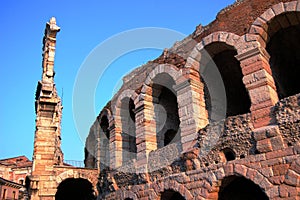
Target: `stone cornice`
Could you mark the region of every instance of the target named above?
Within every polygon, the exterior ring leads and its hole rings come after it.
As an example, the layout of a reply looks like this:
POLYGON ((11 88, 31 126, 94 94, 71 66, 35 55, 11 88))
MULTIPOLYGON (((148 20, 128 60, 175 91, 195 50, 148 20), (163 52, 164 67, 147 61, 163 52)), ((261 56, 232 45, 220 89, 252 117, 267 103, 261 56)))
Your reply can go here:
POLYGON ((265 48, 259 47, 255 47, 257 48, 250 49, 250 50, 246 52, 235 56, 238 61, 242 61, 246 59, 250 58, 259 54, 263 56, 266 60, 269 60, 270 59, 270 55, 269 54, 266 50, 265 48))

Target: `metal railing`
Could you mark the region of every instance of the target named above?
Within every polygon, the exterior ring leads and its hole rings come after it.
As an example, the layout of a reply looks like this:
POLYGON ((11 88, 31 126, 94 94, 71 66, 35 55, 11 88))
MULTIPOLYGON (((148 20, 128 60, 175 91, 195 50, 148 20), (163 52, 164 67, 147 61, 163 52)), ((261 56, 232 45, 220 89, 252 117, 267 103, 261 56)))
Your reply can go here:
POLYGON ((77 167, 84 168, 85 166, 83 161, 69 160, 64 160, 64 164, 65 163, 72 166, 77 167))

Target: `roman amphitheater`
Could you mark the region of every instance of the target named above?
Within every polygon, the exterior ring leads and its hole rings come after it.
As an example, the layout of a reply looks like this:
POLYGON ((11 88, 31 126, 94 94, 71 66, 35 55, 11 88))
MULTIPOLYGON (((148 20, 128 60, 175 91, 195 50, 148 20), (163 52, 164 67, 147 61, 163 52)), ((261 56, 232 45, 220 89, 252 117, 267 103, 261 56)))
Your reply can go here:
POLYGON ((92 195, 84 199, 92 199, 94 195, 99 199, 164 199, 217 199, 221 200, 238 199, 300 199, 300 83, 300 1, 280 0, 239 0, 219 12, 213 22, 206 26, 199 25, 193 33, 163 52, 161 56, 134 70, 123 78, 123 85, 98 115, 90 129, 85 148, 85 168, 77 168, 64 164, 60 144, 60 124, 62 112, 61 101, 56 92, 53 72, 56 35, 59 30, 54 18, 47 23, 44 40, 43 75, 38 85, 36 96, 36 127, 32 173, 26 181, 31 199, 69 199, 63 197, 68 191, 85 190, 92 195), (75 188, 76 183, 83 185, 75 188))

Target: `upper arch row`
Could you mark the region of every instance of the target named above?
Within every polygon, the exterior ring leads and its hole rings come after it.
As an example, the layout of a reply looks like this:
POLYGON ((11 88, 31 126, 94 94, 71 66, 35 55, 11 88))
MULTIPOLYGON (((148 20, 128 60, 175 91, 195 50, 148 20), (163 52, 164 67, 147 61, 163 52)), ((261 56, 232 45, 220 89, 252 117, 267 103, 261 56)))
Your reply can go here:
MULTIPOLYGON (((272 6, 268 9, 254 21, 250 27, 249 32, 241 36, 234 33, 224 31, 220 31, 214 32, 203 38, 195 47, 191 53, 189 57, 195 60, 199 61, 199 52, 205 48, 208 45, 215 42, 219 42, 224 43, 235 48, 239 55, 250 49, 248 48, 254 48, 261 47, 265 48, 271 37, 276 32, 281 28, 285 28, 299 24, 299 17, 297 17, 295 13, 300 11, 300 1, 293 1, 285 3, 281 2, 272 6), (287 14, 286 18, 279 21, 274 20, 277 16, 287 14), (274 25, 272 26, 272 22, 274 25)), ((190 67, 191 62, 188 61, 184 67, 190 67)))
MULTIPOLYGON (((153 80, 157 75, 165 72, 169 74, 177 85, 181 84, 188 79, 185 77, 186 69, 193 68, 198 71, 200 71, 199 67, 199 63, 203 62, 201 58, 201 51, 210 44, 215 43, 224 43, 229 46, 235 49, 238 55, 240 55, 252 49, 259 48, 265 48, 272 35, 274 31, 274 27, 277 28, 277 32, 281 28, 285 28, 289 26, 285 22, 280 22, 280 26, 273 26, 271 31, 269 30, 272 25, 272 21, 276 21, 277 24, 279 21, 274 19, 278 16, 285 14, 290 14, 294 13, 296 17, 294 21, 290 15, 287 16, 288 22, 289 25, 292 26, 296 24, 295 20, 297 17, 295 12, 300 12, 300 1, 292 1, 284 3, 283 2, 273 5, 257 18, 252 24, 247 34, 240 36, 236 34, 224 31, 220 31, 214 32, 205 37, 198 43, 196 45, 191 52, 183 69, 179 69, 173 65, 169 64, 163 64, 159 65, 154 69, 150 73, 146 78, 140 91, 142 93, 146 93, 147 87, 151 84, 153 80)), ((140 98, 137 92, 133 90, 128 89, 116 94, 117 98, 116 103, 112 108, 116 107, 120 107, 121 101, 124 97, 128 97, 134 99, 140 98)), ((267 54, 267 58, 269 56, 267 51, 263 51, 263 54, 267 54)), ((116 110, 112 110, 113 114, 117 115, 116 110)), ((300 23, 300 19, 296 22, 300 23)))
MULTIPOLYGON (((184 67, 179 68, 171 64, 158 64, 149 71, 140 88, 129 89, 123 86, 113 98, 109 105, 102 110, 97 120, 100 122, 102 117, 106 116, 109 122, 106 126, 111 130, 110 140, 111 144, 110 150, 115 149, 117 153, 111 153, 110 157, 116 160, 120 158, 118 154, 129 145, 120 143, 130 140, 128 135, 122 139, 123 130, 134 132, 136 139, 137 153, 142 157, 146 145, 148 151, 158 149, 159 140, 164 140, 159 131, 164 129, 165 135, 173 133, 167 130, 179 131, 183 151, 187 150, 193 140, 197 139, 197 132, 209 123, 209 113, 208 106, 211 102, 205 100, 205 83, 203 83, 201 71, 210 59, 202 59, 219 53, 220 49, 214 47, 209 49, 213 44, 222 44, 222 48, 226 46, 227 50, 231 51, 228 59, 228 54, 218 60, 227 64, 225 68, 225 89, 227 94, 231 95, 227 100, 231 106, 226 109, 231 109, 233 114, 228 116, 250 113, 252 117, 252 122, 256 128, 276 123, 271 114, 271 109, 278 101, 278 96, 286 97, 300 92, 299 87, 293 83, 295 74, 299 74, 299 62, 296 58, 293 64, 289 64, 296 72, 289 72, 283 64, 285 60, 273 60, 276 56, 276 50, 269 56, 269 50, 278 48, 279 37, 272 47, 268 44, 272 42, 269 36, 274 36, 274 31, 293 26, 300 23, 299 13, 300 9, 299 0, 286 3, 280 3, 272 6, 256 19, 247 33, 241 36, 232 33, 219 31, 212 33, 204 38, 194 46, 186 62, 184 67), (157 91, 163 93, 162 89, 153 87, 154 84, 160 84, 176 94, 176 101, 171 106, 167 105, 167 100, 160 103, 170 115, 169 119, 176 122, 160 129, 160 124, 155 115, 160 116, 160 109, 156 114, 154 107, 159 104, 157 91), (139 115, 133 120, 135 128, 126 127, 122 106, 123 98, 131 99, 133 103, 134 113, 139 115), (245 107, 234 106, 241 104, 243 106, 247 103, 243 100, 251 100, 245 107), (241 76, 234 76, 237 68, 241 76), (170 86, 165 80, 172 80, 170 86), (161 77, 161 82, 157 82, 157 77, 161 77), (238 86, 240 90, 230 90, 238 86), (236 68, 233 72, 228 66, 236 68), (208 48, 209 54, 203 54, 208 48), (151 141, 146 144, 144 140, 151 141), (232 82, 236 79, 240 82, 232 82), (151 133, 155 137, 150 137, 151 133), (174 108, 174 112, 170 108, 174 108)), ((288 50, 286 54, 295 52, 300 56, 300 48, 288 50)), ((296 35, 296 43, 300 42, 296 35)), ((285 59, 290 61, 289 56, 285 59)), ((169 92, 165 92, 165 97, 169 92)), ((131 116, 130 111, 127 116, 131 116)), ((128 157, 125 153, 123 157, 128 157)), ((121 165, 116 162, 116 166, 121 165)))

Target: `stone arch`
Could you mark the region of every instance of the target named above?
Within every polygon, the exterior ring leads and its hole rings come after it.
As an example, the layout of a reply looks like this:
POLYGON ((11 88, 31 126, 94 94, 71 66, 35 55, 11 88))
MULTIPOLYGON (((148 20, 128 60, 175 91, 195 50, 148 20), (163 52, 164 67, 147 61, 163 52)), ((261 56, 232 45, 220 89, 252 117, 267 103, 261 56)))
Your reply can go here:
POLYGON ((248 199, 252 199, 269 200, 269 199, 264 191, 256 184, 252 181, 241 176, 236 176, 232 175, 234 176, 227 177, 223 179, 218 194, 218 200, 229 200, 248 199))
POLYGON ((81 173, 75 170, 70 169, 65 171, 60 173, 60 174, 56 176, 56 182, 58 186, 63 180, 64 180, 68 178, 82 178, 86 179, 92 183, 94 185, 96 185, 97 181, 98 181, 97 178, 93 178, 93 176, 89 176, 85 173, 81 173))
POLYGON ((149 74, 145 80, 144 84, 141 90, 141 95, 144 95, 143 103, 151 106, 150 111, 152 114, 152 125, 153 132, 156 136, 156 141, 154 141, 156 148, 160 148, 165 146, 170 143, 180 142, 180 128, 179 107, 183 104, 184 98, 181 102, 178 98, 176 89, 176 85, 184 78, 178 68, 172 65, 168 64, 162 64, 155 67, 149 74), (167 143, 164 143, 164 138, 169 137, 167 143))
POLYGON ((97 157, 98 163, 98 169, 102 170, 110 166, 110 144, 111 128, 113 125, 113 118, 111 112, 108 108, 104 108, 101 112, 97 119, 99 126, 99 130, 98 132, 99 136, 97 140, 98 146, 97 157))
POLYGON ((114 107, 115 111, 114 117, 115 121, 115 129, 119 131, 114 133, 119 137, 118 143, 116 146, 120 148, 119 151, 121 156, 118 162, 120 166, 128 162, 129 160, 136 159, 136 152, 137 154, 136 145, 136 126, 135 121, 136 123, 135 110, 135 103, 138 96, 135 91, 128 89, 123 91, 119 94, 114 107))
POLYGON ((233 116, 243 114, 250 112, 251 101, 250 100, 249 94, 243 82, 243 75, 240 63, 236 58, 238 51, 238 46, 245 43, 241 41, 241 37, 232 33, 219 31, 211 34, 202 39, 202 41, 196 45, 187 61, 186 67, 196 69, 200 74, 204 89, 205 105, 208 112, 208 116, 211 121, 218 121, 227 116, 233 116), (237 93, 241 94, 241 99, 236 98, 237 93), (240 103, 241 100, 243 104, 240 103))
POLYGON ((109 109, 105 108, 101 111, 101 112, 99 116, 97 118, 98 123, 100 127, 100 132, 102 129, 102 131, 104 135, 100 135, 100 138, 104 136, 106 136, 106 139, 110 140, 110 130, 114 123, 113 117, 111 111, 109 109))
POLYGON ((162 73, 166 73, 170 76, 171 76, 174 81, 176 84, 180 82, 179 78, 183 76, 176 66, 169 64, 161 64, 157 66, 149 73, 149 74, 145 80, 144 84, 143 86, 144 90, 142 88, 142 91, 146 91, 145 90, 145 85, 150 87, 152 83, 154 78, 158 75, 162 73))
POLYGON ((241 44, 240 43, 240 39, 241 37, 233 33, 223 31, 219 31, 210 34, 202 39, 193 49, 190 54, 185 65, 185 68, 193 68, 198 71, 200 71, 200 63, 205 65, 210 58, 206 55, 202 55, 201 50, 203 50, 205 46, 217 42, 228 44, 226 45, 236 47, 241 44))
POLYGON ((122 90, 121 94, 118 95, 117 99, 112 107, 114 115, 115 120, 119 120, 120 113, 120 109, 122 104, 122 100, 127 97, 127 98, 131 98, 135 102, 138 97, 137 93, 133 90, 129 89, 127 89, 123 91, 122 90))
POLYGON ((299 37, 300 31, 300 5, 299 1, 290 1, 292 2, 280 3, 274 5, 257 18, 250 28, 249 33, 260 37, 260 43, 263 48, 265 48, 269 57, 268 61, 270 66, 270 70, 274 80, 279 99, 285 98, 289 96, 294 95, 300 92, 299 86, 295 82, 299 81, 297 76, 300 72, 299 66, 300 62, 299 58, 300 49, 299 45, 300 41, 299 37))
MULTIPOLYGON (((234 176, 238 177, 242 177, 248 180, 249 180, 258 186, 259 186, 262 191, 268 196, 270 196, 270 195, 274 189, 274 185, 269 181, 267 177, 265 177, 262 173, 255 169, 248 167, 244 165, 235 163, 236 164, 228 163, 227 163, 216 169, 212 171, 205 172, 205 174, 202 170, 200 173, 202 184, 201 189, 205 190, 209 193, 205 197, 201 196, 200 198, 207 199, 208 197, 212 197, 215 199, 220 188, 223 180, 228 177, 234 176)), ((158 187, 162 187, 160 184, 158 187)))
MULTIPOLYGON (((300 10, 300 6, 299 1, 293 1, 284 3, 282 2, 274 5, 257 18, 256 19, 251 26, 249 30, 250 35, 251 34, 258 35, 263 39, 258 41, 264 49, 266 47, 266 43, 270 40, 270 36, 272 36, 272 32, 268 34, 268 30, 270 23, 274 18, 279 16, 283 14, 287 14, 293 12, 299 12, 300 10)), ((272 31, 277 31, 281 28, 288 26, 288 24, 292 25, 296 23, 294 18, 293 20, 289 14, 288 17, 288 21, 283 22, 277 25, 279 25, 272 31)))
POLYGON ((76 179, 77 178, 82 178, 88 180, 93 186, 94 191, 97 193, 97 187, 96 187, 98 180, 96 175, 95 177, 92 175, 88 176, 86 173, 82 173, 75 170, 70 169, 63 172, 56 176, 56 182, 57 188, 61 182, 67 179, 72 178, 76 179))
POLYGON ((238 176, 243 177, 250 180, 261 188, 267 195, 267 196, 271 196, 268 194, 272 191, 273 185, 264 175, 257 170, 246 166, 241 164, 234 164, 234 165, 229 163, 224 165, 223 168, 220 168, 213 173, 218 174, 216 177, 216 181, 222 181, 224 178, 232 176, 238 176))
POLYGON ((109 121, 113 121, 113 116, 111 110, 109 108, 105 108, 99 113, 101 114, 97 117, 100 118, 104 116, 104 115, 107 116, 109 121))
MULTIPOLYGON (((193 195, 191 193, 184 185, 179 183, 176 180, 168 178, 161 181, 158 181, 151 184, 150 187, 151 188, 153 189, 155 194, 160 194, 165 191, 167 190, 171 190, 175 192, 177 192, 187 200, 189 200, 193 199, 193 195)), ((158 198, 158 196, 155 197, 158 198)))
POLYGON ((55 200, 74 199, 89 199, 91 200, 96 198, 97 194, 92 183, 88 180, 83 178, 78 177, 80 178, 67 178, 62 181, 57 187, 57 190, 55 194, 55 200))

